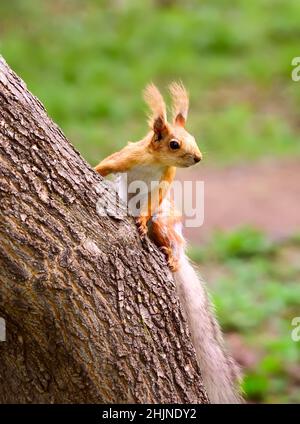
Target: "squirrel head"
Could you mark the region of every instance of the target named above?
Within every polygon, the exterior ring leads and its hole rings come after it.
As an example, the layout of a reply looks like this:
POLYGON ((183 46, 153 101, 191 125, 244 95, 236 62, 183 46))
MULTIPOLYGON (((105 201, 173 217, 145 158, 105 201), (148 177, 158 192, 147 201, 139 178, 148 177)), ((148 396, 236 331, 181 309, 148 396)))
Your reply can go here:
POLYGON ((154 84, 149 84, 144 91, 144 99, 149 106, 151 111, 151 115, 149 120, 149 124, 151 129, 151 139, 149 147, 157 162, 167 166, 184 167, 188 167, 198 162, 202 159, 202 155, 193 136, 186 131, 185 127, 188 111, 189 101, 187 92, 182 83, 173 82, 169 87, 173 105, 172 109, 173 119, 171 124, 167 120, 166 105, 160 92, 154 84))

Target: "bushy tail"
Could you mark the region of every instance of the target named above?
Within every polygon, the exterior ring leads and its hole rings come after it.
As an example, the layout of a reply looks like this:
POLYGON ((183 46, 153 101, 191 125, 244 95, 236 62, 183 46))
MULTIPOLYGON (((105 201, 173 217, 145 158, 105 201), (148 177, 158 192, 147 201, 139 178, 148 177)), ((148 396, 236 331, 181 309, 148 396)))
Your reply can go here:
POLYGON ((213 403, 242 403, 242 398, 239 394, 238 383, 239 385, 239 377, 238 368, 231 357, 226 352, 221 331, 209 301, 205 286, 185 255, 181 261, 180 270, 174 273, 175 280, 179 297, 185 314, 187 319, 203 380, 209 399, 213 403))

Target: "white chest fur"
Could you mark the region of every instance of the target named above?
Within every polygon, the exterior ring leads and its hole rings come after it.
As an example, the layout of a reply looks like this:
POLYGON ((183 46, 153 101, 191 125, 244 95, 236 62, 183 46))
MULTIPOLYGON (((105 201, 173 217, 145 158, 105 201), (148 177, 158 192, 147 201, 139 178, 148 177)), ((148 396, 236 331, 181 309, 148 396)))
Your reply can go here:
POLYGON ((123 201, 128 202, 132 200, 135 197, 143 203, 146 201, 149 192, 155 188, 159 183, 164 170, 164 168, 160 166, 146 165, 141 165, 134 168, 128 172, 119 174, 116 179, 116 188, 119 195, 123 201))

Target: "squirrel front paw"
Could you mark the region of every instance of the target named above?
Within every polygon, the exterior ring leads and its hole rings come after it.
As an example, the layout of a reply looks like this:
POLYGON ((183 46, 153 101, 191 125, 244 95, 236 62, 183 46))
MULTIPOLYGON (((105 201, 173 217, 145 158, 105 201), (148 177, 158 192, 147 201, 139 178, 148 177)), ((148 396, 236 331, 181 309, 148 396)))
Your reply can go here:
POLYGON ((148 231, 147 223, 148 221, 148 217, 146 216, 140 216, 136 218, 136 222, 139 233, 141 237, 145 237, 148 231))
POLYGON ((177 272, 179 268, 179 262, 178 258, 175 257, 172 252, 172 249, 167 247, 161 247, 161 249, 166 256, 168 265, 172 273, 177 272))
POLYGON ((169 257, 168 260, 168 265, 172 273, 174 273, 178 271, 179 269, 179 261, 176 259, 172 257, 169 257))

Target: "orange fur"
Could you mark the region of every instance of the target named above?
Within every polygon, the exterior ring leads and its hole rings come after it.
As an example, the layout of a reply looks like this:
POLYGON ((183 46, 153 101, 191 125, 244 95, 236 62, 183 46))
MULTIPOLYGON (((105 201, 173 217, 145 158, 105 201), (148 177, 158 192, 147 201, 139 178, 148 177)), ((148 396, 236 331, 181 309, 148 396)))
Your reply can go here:
POLYGON ((164 211, 160 208, 152 219, 151 224, 150 231, 151 237, 166 255, 168 260, 168 264, 172 272, 176 272, 179 268, 179 264, 181 255, 184 249, 185 241, 181 234, 176 231, 176 225, 181 223, 182 218, 177 212, 172 201, 170 201, 168 215, 166 216, 164 211))

